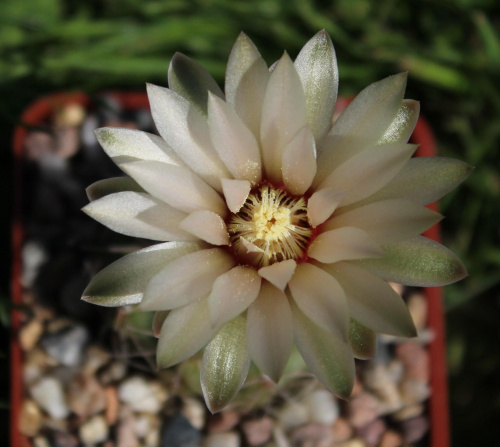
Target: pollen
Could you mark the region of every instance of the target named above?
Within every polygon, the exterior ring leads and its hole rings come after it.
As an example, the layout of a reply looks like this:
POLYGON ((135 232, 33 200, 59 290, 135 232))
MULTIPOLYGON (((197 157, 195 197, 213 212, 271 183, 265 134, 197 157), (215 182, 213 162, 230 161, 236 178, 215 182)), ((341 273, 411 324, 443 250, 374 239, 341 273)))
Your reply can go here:
POLYGON ((264 186, 249 195, 245 203, 239 212, 231 216, 228 223, 228 230, 230 235, 231 247, 242 261, 259 268, 289 259, 300 260, 304 255, 310 239, 313 233, 307 218, 307 200, 303 197, 295 197, 280 189, 269 186, 264 186))

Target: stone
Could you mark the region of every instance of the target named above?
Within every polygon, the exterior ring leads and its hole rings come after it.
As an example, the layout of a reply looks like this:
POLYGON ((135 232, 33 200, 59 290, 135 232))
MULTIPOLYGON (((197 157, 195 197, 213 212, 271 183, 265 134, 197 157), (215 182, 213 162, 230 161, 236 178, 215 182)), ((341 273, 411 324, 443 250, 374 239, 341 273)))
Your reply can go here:
POLYGON ((415 418, 409 419, 402 422, 401 425, 403 436, 403 441, 406 443, 414 443, 420 440, 427 432, 429 428, 429 422, 424 416, 420 416, 415 418))
POLYGON ((55 419, 65 418, 70 412, 61 383, 53 377, 47 376, 42 378, 31 387, 30 391, 31 395, 41 408, 47 412, 49 416, 55 419))
POLYGON ((133 411, 157 414, 162 408, 164 403, 168 396, 166 390, 162 388, 158 382, 145 380, 145 379, 139 376, 135 376, 128 379, 121 383, 118 389, 118 394, 119 398, 122 402, 126 403, 131 407, 133 411))
POLYGON ((41 411, 37 405, 33 400, 29 399, 25 399, 22 403, 19 415, 19 431, 24 435, 29 437, 33 437, 38 434, 39 431, 42 424, 42 415, 41 411))
POLYGON ((273 422, 271 418, 266 416, 256 419, 247 420, 242 423, 242 429, 245 435, 246 440, 250 446, 258 446, 268 441, 271 437, 273 426, 273 422))
POLYGON ((84 347, 89 339, 89 334, 87 329, 81 325, 74 325, 65 326, 65 327, 53 333, 45 335, 42 340, 42 345, 46 352, 53 358, 58 360, 62 365, 69 366, 79 366, 82 360, 84 347))
POLYGON ((72 103, 67 105, 60 109, 56 115, 55 120, 55 125, 58 127, 73 127, 80 126, 83 122, 86 116, 86 112, 85 108, 81 105, 76 103, 72 103))
POLYGON ((80 438, 83 443, 91 445, 103 442, 107 440, 109 434, 109 430, 108 426, 104 417, 100 415, 96 415, 87 420, 85 423, 80 426, 79 433, 80 438))
POLYGON ((402 407, 402 400, 396 383, 387 369, 385 365, 375 362, 370 362, 364 370, 363 374, 363 378, 365 386, 368 390, 378 397, 380 401, 381 411, 383 413, 389 413, 397 410, 402 407))
POLYGON ((428 382, 410 379, 404 379, 400 384, 400 392, 404 403, 409 404, 418 404, 423 402, 429 398, 430 394, 430 388, 428 382))
POLYGON ((116 433, 117 447, 140 447, 140 442, 137 435, 135 428, 136 420, 133 414, 127 407, 126 411, 122 411, 119 424, 116 433))
POLYGON ((65 431, 54 431, 52 435, 52 444, 51 442, 52 447, 79 447, 79 442, 77 438, 71 434, 65 431))
POLYGON ((156 415, 146 414, 139 414, 135 416, 134 425, 134 431, 137 437, 140 439, 146 438, 149 433, 154 430, 158 431, 160 422, 156 415))
POLYGON ((387 430, 382 436, 381 440, 380 441, 379 447, 398 447, 402 446, 403 442, 402 436, 398 433, 392 430, 387 430))
POLYGON ((421 415, 424 411, 425 407, 421 404, 415 404, 413 405, 409 405, 404 407, 397 411, 392 414, 392 418, 397 421, 401 421, 413 418, 421 415))
POLYGON ((405 342, 407 343, 402 343, 396 346, 396 356, 403 362, 405 369, 405 377, 411 379, 427 382, 429 381, 430 373, 429 356, 427 350, 422 346, 414 342, 405 342))
POLYGON ((24 383, 28 385, 32 384, 42 377, 45 373, 47 369, 56 365, 57 361, 48 356, 42 349, 36 348, 26 353, 25 361, 23 367, 23 379, 24 383))
POLYGON ((419 331, 425 328, 427 324, 428 309, 428 305, 425 296, 421 293, 414 293, 408 298, 407 302, 407 306, 410 313, 414 322, 415 326, 419 331))
POLYGON ((99 373, 99 379, 102 384, 107 385, 112 384, 110 383, 118 382, 125 378, 127 371, 127 366, 124 362, 117 361, 112 362, 99 373))
POLYGON ((144 439, 144 447, 159 447, 161 441, 160 437, 161 435, 159 427, 158 429, 153 430, 147 434, 147 435, 144 439))
POLYGON ((366 447, 366 444, 363 439, 359 438, 353 438, 351 439, 335 445, 337 447, 366 447))
POLYGON ((34 318, 22 327, 19 333, 19 340, 22 350, 27 351, 33 349, 36 345, 42 334, 44 329, 41 321, 35 318, 34 318))
POLYGON ((380 408, 379 403, 375 396, 367 392, 363 392, 352 398, 348 404, 348 419, 351 425, 356 428, 363 427, 376 419, 380 413, 380 408))
POLYGON ((368 447, 375 447, 378 445, 381 438, 386 429, 386 425, 382 419, 376 419, 376 420, 356 430, 357 435, 363 439, 368 447))
POLYGON ((304 405, 300 403, 293 401, 288 401, 281 410, 279 410, 277 415, 278 419, 281 423, 285 429, 293 428, 304 424, 308 422, 309 417, 309 413, 308 408, 304 405))
POLYGON ((306 396, 303 402, 307 406, 309 413, 309 418, 310 422, 328 425, 333 424, 339 415, 339 406, 333 394, 326 390, 320 389, 314 391, 306 396))
POLYGON ((48 259, 48 254, 43 245, 35 241, 28 241, 23 245, 21 254, 22 258, 22 270, 21 279, 22 285, 26 288, 33 286, 34 282, 38 275, 40 268, 48 259))
POLYGON ((186 417, 193 427, 199 430, 203 428, 205 424, 206 408, 199 400, 192 398, 187 397, 183 399, 182 414, 186 417))
POLYGON ((114 425, 117 421, 119 406, 120 406, 119 401, 118 394, 116 388, 112 386, 105 387, 104 393, 106 398, 106 404, 105 417, 108 425, 114 425))
POLYGON ((404 376, 405 369, 404 365, 402 361, 397 359, 393 359, 388 363, 386 368, 387 372, 391 378, 391 380, 395 383, 400 383, 404 376))
POLYGON ((290 440, 293 447, 327 447, 332 446, 335 440, 334 430, 333 427, 320 424, 308 424, 294 429, 290 436, 290 440))
POLYGON ((208 431, 214 433, 228 431, 235 427, 238 423, 240 418, 239 414, 235 411, 231 410, 227 410, 221 412, 214 415, 209 416, 208 424, 208 431))
POLYGON ((240 437, 238 433, 232 431, 224 433, 222 432, 208 434, 203 440, 202 447, 240 447, 240 437))
POLYGON ((51 447, 50 443, 49 442, 46 437, 40 436, 36 436, 33 440, 33 447, 51 447))
POLYGON ((346 419, 340 416, 333 425, 334 436, 336 442, 341 442, 351 438, 353 431, 350 425, 346 419))
POLYGON ((89 416, 100 412, 105 409, 107 404, 106 395, 103 388, 93 376, 86 376, 80 375, 74 380, 70 382, 67 393, 69 406, 73 412, 84 419, 88 418, 89 416))
POLYGON ((111 355, 109 352, 97 346, 94 345, 87 348, 85 355, 84 362, 82 368, 82 375, 95 375, 100 368, 107 364, 110 359, 111 355))
POLYGON ((160 447, 199 447, 201 440, 201 435, 199 431, 191 425, 187 419, 180 413, 177 413, 165 423, 161 430, 160 447))

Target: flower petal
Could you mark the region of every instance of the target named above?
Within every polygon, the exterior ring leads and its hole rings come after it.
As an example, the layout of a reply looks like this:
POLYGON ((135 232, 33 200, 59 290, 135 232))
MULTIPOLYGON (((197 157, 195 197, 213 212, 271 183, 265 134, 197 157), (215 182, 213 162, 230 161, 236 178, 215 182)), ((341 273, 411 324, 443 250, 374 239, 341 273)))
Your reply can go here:
POLYGON ((262 109, 262 105, 267 85, 270 75, 266 64, 259 52, 251 40, 243 33, 241 33, 234 45, 228 61, 226 72, 225 89, 227 103, 232 105, 238 115, 245 124, 252 132, 256 138, 260 138, 260 130, 262 109))
POLYGON ((207 300, 203 298, 178 309, 171 311, 165 320, 162 327, 157 347, 157 363, 159 368, 167 368, 191 357, 211 340, 217 332, 219 328, 211 326, 208 314, 208 305, 207 300))
POLYGON ((284 146, 282 157, 282 163, 283 181, 288 191, 293 194, 300 195, 305 193, 310 187, 316 173, 316 152, 314 136, 308 128, 305 127, 298 131, 291 141, 284 146))
POLYGON ((152 325, 152 329, 154 336, 158 338, 160 335, 162 326, 170 311, 156 311, 154 315, 152 325))
POLYGON ((334 334, 335 336, 347 339, 349 323, 349 311, 344 292, 339 283, 330 275, 319 268, 307 263, 303 263, 298 266, 294 275, 289 284, 291 294, 301 311, 316 324, 325 330, 334 334))
POLYGON ((176 93, 168 89, 148 84, 147 87, 149 100, 154 121, 161 136, 166 141, 189 168, 202 177, 207 183, 218 191, 221 192, 220 179, 231 177, 211 144, 208 126, 205 119, 192 104, 176 93))
POLYGON ((402 104, 393 121, 377 144, 398 143, 404 143, 408 142, 417 122, 419 116, 420 106, 418 101, 406 99, 408 100, 403 100, 402 104))
POLYGON ((311 244, 308 251, 309 256, 323 263, 334 263, 342 260, 367 258, 383 256, 384 252, 369 237, 365 231, 352 227, 344 227, 320 234, 311 244))
POLYGON ((287 297, 284 293, 269 283, 264 281, 261 286, 259 296, 249 308, 247 314, 247 343, 250 356, 262 372, 266 374, 275 382, 279 380, 290 354, 293 340, 292 331, 292 317, 287 297))
POLYGON ((293 322, 295 343, 306 364, 327 389, 343 399, 348 399, 351 393, 354 382, 354 362, 352 350, 348 342, 319 327, 303 314, 301 310, 292 301, 291 306, 293 314, 293 322))
POLYGON ((353 203, 371 195, 380 189, 395 177, 416 150, 417 145, 401 144, 389 144, 370 148, 359 153, 348 160, 340 166, 320 185, 319 190, 328 187, 334 187, 348 191, 346 195, 342 200, 343 206, 353 203))
POLYGON ((188 213, 199 210, 210 210, 224 217, 227 211, 224 201, 219 194, 199 177, 187 168, 170 165, 163 163, 147 161, 139 161, 124 165, 123 169, 147 191, 154 196, 181 211, 188 213))
POLYGON ((386 280, 412 286, 443 286, 460 280, 467 276, 467 272, 464 266, 455 254, 445 247, 438 243, 421 236, 409 240, 382 246, 386 256, 377 259, 360 261, 359 265, 386 280))
POLYGON ((374 145, 379 141, 393 121, 402 103, 407 77, 406 72, 384 79, 369 86, 362 91, 357 96, 340 116, 334 124, 322 146, 318 148, 318 173, 314 182, 314 187, 319 184, 334 170, 343 163, 360 152, 374 145))
POLYGON ((334 187, 328 187, 321 190, 317 191, 309 198, 307 206, 308 219, 311 226, 314 228, 323 223, 331 216, 345 195, 346 195, 346 191, 338 189, 334 187))
POLYGON ((140 192, 145 193, 144 189, 132 179, 128 177, 115 177, 97 181, 86 188, 86 193, 89 200, 94 201, 107 195, 119 192, 130 191, 140 192))
POLYGON ((185 218, 186 214, 145 193, 127 191, 108 195, 90 203, 82 209, 86 214, 114 231, 130 236, 162 241, 173 240, 193 240, 197 238, 179 228, 179 223, 185 218))
POLYGON ((331 127, 333 113, 337 97, 339 79, 337 62, 334 48, 329 35, 323 30, 315 35, 301 50, 294 63, 298 74, 301 80, 305 95, 307 124, 312 131, 316 142, 321 143, 331 127))
POLYGON ((201 384, 205 401, 211 413, 219 412, 234 398, 245 381, 250 365, 250 359, 246 345, 246 320, 244 316, 239 316, 223 326, 205 349, 201 369, 201 384))
POLYGON ((224 95, 214 79, 202 65, 181 53, 176 52, 171 60, 168 72, 168 80, 169 88, 183 97, 195 106, 202 115, 207 115, 207 107, 208 93, 210 92, 224 99, 224 95))
POLYGON ((269 266, 263 267, 258 270, 258 274, 283 292, 295 271, 297 264, 293 259, 289 259, 284 261, 275 263, 269 266))
POLYGON ((340 283, 346 294, 351 315, 362 324, 377 332, 406 337, 416 337, 416 330, 410 314, 402 298, 385 281, 365 270, 348 262, 341 262, 334 265, 325 265, 321 267, 334 276, 340 283))
POLYGON ((376 333, 353 318, 350 319, 349 334, 349 342, 352 347, 355 358, 367 360, 375 357, 377 346, 377 338, 376 333))
POLYGON ((174 309, 188 304, 209 294, 216 279, 231 268, 235 264, 232 256, 222 249, 215 248, 197 251, 174 260, 152 277, 146 289, 140 306, 141 310, 165 310, 174 309))
POLYGON ((179 224, 180 228, 209 243, 215 245, 229 245, 229 235, 224 220, 217 214, 211 211, 205 210, 201 210, 193 212, 189 215, 179 224))
POLYGON ((263 161, 268 180, 279 184, 282 180, 282 154, 285 146, 306 123, 305 99, 301 82, 293 64, 287 54, 285 53, 272 73, 268 83, 263 103, 261 127, 261 139, 263 154, 263 161))
POLYGON ((152 277, 174 259, 201 249, 204 245, 193 242, 168 242, 161 244, 153 245, 144 249, 133 252, 119 259, 96 274, 84 291, 82 298, 85 301, 107 307, 111 307, 136 304, 142 300, 144 290, 152 277))
POLYGON ((260 289, 261 279, 257 273, 253 268, 241 266, 237 266, 217 278, 213 285, 212 290, 208 298, 210 317, 213 325, 217 326, 227 322, 246 310, 256 299, 260 289))
POLYGON ((356 208, 331 219, 322 227, 323 232, 344 227, 355 227, 364 230, 373 241, 378 244, 390 243, 411 238, 420 234, 442 219, 442 215, 414 202, 398 199, 392 199, 373 203, 360 207, 356 208))
POLYGON ((261 179, 262 172, 259 147, 255 138, 251 131, 246 127, 232 108, 221 99, 210 93, 208 101, 208 123, 213 144, 222 160, 232 175, 237 179, 250 181, 255 186, 261 179))
POLYGON ((222 187, 227 206, 232 213, 237 213, 241 208, 244 204, 249 194, 251 189, 251 185, 249 181, 245 180, 221 179, 222 187))

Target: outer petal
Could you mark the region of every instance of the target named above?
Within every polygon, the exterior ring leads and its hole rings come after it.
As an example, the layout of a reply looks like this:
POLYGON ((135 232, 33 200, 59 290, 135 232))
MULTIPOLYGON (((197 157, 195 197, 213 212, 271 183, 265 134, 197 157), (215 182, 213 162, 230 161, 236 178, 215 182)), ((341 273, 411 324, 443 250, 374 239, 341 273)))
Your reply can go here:
POLYGON ((142 299, 144 290, 152 277, 174 259, 201 249, 204 245, 194 242, 169 242, 162 244, 154 245, 127 255, 112 263, 95 275, 83 293, 82 300, 107 307, 121 306, 139 303, 142 299))
POLYGON ((213 144, 222 160, 232 175, 237 179, 250 181, 254 185, 260 181, 262 173, 259 147, 255 138, 251 131, 246 127, 231 107, 222 100, 210 93, 208 107, 208 123, 213 144))
POLYGON ((194 240, 194 236, 180 229, 179 224, 186 216, 186 214, 174 208, 147 194, 128 191, 108 195, 85 206, 82 210, 91 217, 114 231, 130 236, 162 241, 171 240, 194 240))
POLYGON ((342 262, 334 265, 321 266, 327 271, 333 275, 340 283, 346 294, 348 303, 352 316, 362 324, 377 332, 406 337, 416 336, 416 330, 410 314, 402 298, 385 282, 376 276, 361 268, 346 262, 342 262))
POLYGON ((260 268, 258 271, 258 274, 279 289, 283 291, 294 274, 297 264, 293 259, 289 259, 284 261, 278 262, 268 266, 260 268))
POLYGON ((385 256, 377 259, 359 261, 361 266, 386 280, 412 286, 443 286, 460 280, 467 276, 467 272, 464 266, 454 253, 440 244, 421 236, 409 240, 383 246, 385 256))
POLYGON ((220 411, 233 399, 245 381, 250 365, 250 358, 247 351, 246 328, 246 320, 244 316, 239 316, 224 325, 213 339, 207 346, 204 353, 201 369, 201 384, 205 401, 209 410, 213 413, 220 411))
POLYGON ((191 357, 211 340, 217 332, 218 328, 211 326, 208 314, 208 304, 206 299, 200 299, 178 309, 171 311, 165 320, 162 327, 157 347, 157 363, 159 368, 167 368, 191 357))
POLYGON ((210 317, 213 325, 217 326, 227 322, 243 312, 255 301, 260 290, 261 280, 255 269, 249 267, 237 266, 217 278, 213 285, 212 290, 208 298, 210 317))
POLYGON ((418 101, 408 99, 403 101, 402 104, 393 121, 377 144, 398 143, 404 143, 408 142, 417 122, 419 116, 420 106, 418 101))
POLYGON ((358 153, 376 144, 391 124, 401 106, 406 85, 407 73, 403 73, 384 79, 369 86, 362 91, 345 110, 334 124, 330 133, 318 152, 318 173, 315 179, 314 186, 320 183, 337 167, 358 153))
POLYGON ((384 252, 368 237, 367 233, 362 230, 352 227, 345 227, 334 230, 328 231, 319 235, 310 246, 307 255, 323 263, 334 263, 342 260, 367 258, 383 256, 384 252))
POLYGON ((200 210, 194 212, 189 215, 179 224, 180 228, 209 243, 215 245, 229 245, 229 235, 225 224, 222 218, 217 214, 211 211, 205 210, 200 210))
POLYGON ((95 182, 86 188, 87 196, 91 202, 110 194, 127 191, 144 192, 146 191, 132 179, 128 177, 116 177, 102 180, 95 182))
POLYGON ((199 112, 206 116, 207 112, 207 107, 208 93, 210 92, 224 99, 224 94, 213 78, 203 66, 197 62, 181 53, 175 53, 171 60, 168 72, 168 81, 170 89, 182 96, 195 106, 199 112))
POLYGON ((324 231, 345 227, 354 227, 359 228, 366 232, 372 241, 378 244, 390 243, 411 238, 421 233, 442 219, 441 215, 423 206, 410 201, 397 199, 392 199, 373 203, 354 209, 333 218, 326 222, 322 229, 324 231))
POLYGON ((296 345, 307 365, 315 375, 325 386, 329 390, 341 398, 348 399, 351 393, 354 382, 354 362, 352 350, 348 342, 319 327, 315 324, 300 311, 296 304, 292 303, 293 320, 294 328, 294 336, 296 345))
POLYGON ((292 317, 287 297, 284 293, 267 282, 263 282, 259 295, 255 302, 249 307, 247 315, 247 342, 250 355, 261 371, 277 382, 280 378, 290 354, 293 340, 292 331, 292 317))
POLYGON ((230 175, 211 144, 208 126, 205 119, 195 107, 182 97, 171 90, 149 84, 147 86, 152 115, 159 132, 163 138, 174 150, 187 166, 199 175, 211 186, 221 192, 220 178, 228 178, 230 175))
POLYGON ((300 195, 305 193, 310 187, 316 173, 316 151, 314 137, 310 130, 306 126, 298 131, 292 140, 284 146, 282 157, 282 163, 283 181, 288 191, 293 194, 300 195))
POLYGON ((237 213, 241 208, 244 204, 251 190, 251 185, 249 181, 245 180, 221 179, 221 182, 223 191, 227 206, 232 213, 237 213))
POLYGON ((220 249, 206 249, 189 254, 173 261, 155 275, 148 284, 140 308, 144 310, 165 310, 174 309, 188 304, 209 294, 216 279, 231 268, 235 264, 232 256, 220 249))
POLYGON ((170 165, 163 163, 147 161, 140 161, 127 164, 123 166, 124 170, 146 190, 151 194, 179 210, 189 213, 203 209, 212 211, 224 217, 227 211, 224 201, 216 191, 195 174, 186 168, 170 165))
POLYGON ((314 228, 323 223, 331 216, 347 192, 333 187, 328 187, 314 193, 308 200, 307 212, 310 225, 314 228))
POLYGON ((250 129, 256 138, 260 138, 260 131, 262 107, 263 100, 270 74, 266 64, 252 41, 242 32, 234 45, 228 61, 226 73, 225 91, 228 104, 232 105, 238 115, 249 129, 250 129))
POLYGON ((332 118, 337 96, 339 78, 336 57, 333 45, 329 36, 323 29, 315 35, 301 50, 294 63, 302 83, 305 95, 307 124, 312 131, 317 142, 320 143, 329 131, 332 124, 332 118))
POLYGON ((349 334, 349 342, 352 347, 355 358, 362 359, 370 359, 375 357, 377 345, 377 338, 376 333, 353 318, 350 319, 349 334))
POLYGON ((298 266, 294 275, 289 285, 292 296, 300 309, 308 317, 316 324, 325 330, 332 333, 336 336, 347 339, 348 328, 349 324, 349 311, 344 292, 337 280, 327 273, 319 268, 307 263, 303 263, 298 266))
POLYGON ((282 154, 285 146, 299 130, 306 125, 305 99, 300 79, 289 56, 285 53, 270 77, 265 94, 262 112, 261 137, 264 167, 268 178, 271 182, 282 183, 282 154))

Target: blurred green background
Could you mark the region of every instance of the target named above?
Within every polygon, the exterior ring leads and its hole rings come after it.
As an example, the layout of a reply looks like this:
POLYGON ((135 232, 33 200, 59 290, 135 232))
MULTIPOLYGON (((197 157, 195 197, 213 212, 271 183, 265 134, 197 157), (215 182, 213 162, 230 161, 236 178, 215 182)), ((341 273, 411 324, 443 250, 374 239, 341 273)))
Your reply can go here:
MULTIPOLYGON (((3 0, 0 4, 0 74, 1 160, 0 191, 4 210, 11 210, 12 161, 10 151, 12 132, 23 110, 39 97, 59 90, 80 90, 91 92, 108 89, 144 90, 145 81, 165 85, 169 60, 175 51, 181 51, 201 62, 222 84, 227 57, 238 33, 243 30, 254 40, 269 64, 278 59, 284 48, 294 57, 305 42, 322 27, 329 32, 335 45, 340 69, 340 94, 352 96, 370 83, 404 69, 410 72, 406 97, 421 100, 421 110, 430 122, 437 138, 440 154, 461 159, 475 166, 476 170, 466 183, 442 201, 441 208, 447 218, 442 223, 445 244, 461 256, 469 271, 469 278, 445 289, 447 314, 449 381, 454 446, 490 445, 500 418, 500 178, 500 7, 497 0, 426 1, 422 0, 341 0, 335 1, 301 0, 3 0)), ((8 334, 8 290, 9 268, 2 268, 0 314, 4 328, 8 334)), ((7 216, 2 221, 2 258, 6 261, 9 251, 9 220, 7 216)), ((6 345, 0 352, 4 366, 8 365, 8 349, 6 345)), ((9 411, 6 390, 0 401, 3 410, 9 411)), ((0 371, 5 384, 8 380, 7 367, 0 371)))

